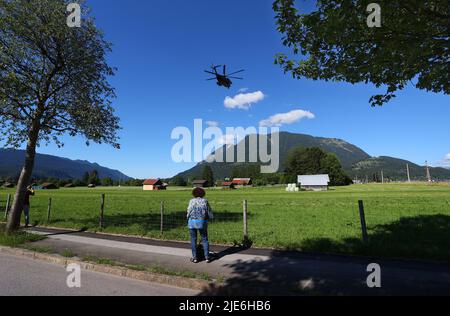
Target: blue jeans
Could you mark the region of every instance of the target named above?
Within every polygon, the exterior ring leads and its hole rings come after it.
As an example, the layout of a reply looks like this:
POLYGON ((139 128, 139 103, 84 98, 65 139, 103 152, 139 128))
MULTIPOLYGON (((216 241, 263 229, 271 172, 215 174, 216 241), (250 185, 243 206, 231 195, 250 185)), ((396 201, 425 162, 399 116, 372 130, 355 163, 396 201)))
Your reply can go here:
POLYGON ((205 259, 209 259, 209 247, 208 234, 207 227, 203 228, 205 229, 190 229, 191 248, 192 248, 193 259, 197 259, 197 237, 199 231, 201 236, 205 259))
POLYGON ((24 205, 23 208, 24 213, 25 217, 25 225, 28 226, 29 226, 30 218, 30 206, 28 205, 24 205))

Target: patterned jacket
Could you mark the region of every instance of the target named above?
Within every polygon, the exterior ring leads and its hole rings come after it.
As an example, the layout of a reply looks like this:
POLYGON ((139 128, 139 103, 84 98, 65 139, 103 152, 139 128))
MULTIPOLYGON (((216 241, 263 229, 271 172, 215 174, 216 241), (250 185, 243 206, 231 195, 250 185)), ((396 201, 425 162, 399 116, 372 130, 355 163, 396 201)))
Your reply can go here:
POLYGON ((209 204, 208 200, 201 198, 195 198, 190 201, 187 212, 187 218, 189 219, 200 220, 206 220, 213 219, 213 215, 212 210, 209 204))

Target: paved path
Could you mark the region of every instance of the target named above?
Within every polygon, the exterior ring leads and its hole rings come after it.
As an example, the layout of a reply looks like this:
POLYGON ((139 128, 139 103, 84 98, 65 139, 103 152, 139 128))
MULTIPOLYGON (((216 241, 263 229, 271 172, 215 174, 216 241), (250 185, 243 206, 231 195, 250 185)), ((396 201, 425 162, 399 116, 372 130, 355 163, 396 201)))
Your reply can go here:
POLYGON ((265 295, 294 294, 358 295, 450 295, 450 264, 445 264, 387 260, 372 258, 308 254, 296 252, 287 252, 264 249, 243 249, 236 247, 211 247, 217 254, 219 259, 211 264, 202 263, 195 265, 189 263, 190 254, 189 245, 185 243, 167 242, 136 238, 41 229, 34 230, 50 237, 36 244, 60 251, 68 249, 80 257, 88 255, 112 259, 128 264, 157 265, 179 270, 187 270, 200 273, 207 273, 211 276, 222 276, 228 280, 228 285, 217 293, 203 293, 207 294, 257 294, 265 295), (368 275, 367 268, 370 263, 378 263, 382 270, 382 287, 378 289, 369 289, 366 282, 368 275))
POLYGON ((66 280, 69 274, 63 266, 57 265, 31 260, 26 258, 0 254, 0 296, 52 296, 56 295, 61 296, 114 296, 118 295, 123 296, 191 296, 199 294, 195 291, 156 284, 152 284, 90 271, 81 271, 81 288, 77 289, 70 289, 66 284, 66 280))

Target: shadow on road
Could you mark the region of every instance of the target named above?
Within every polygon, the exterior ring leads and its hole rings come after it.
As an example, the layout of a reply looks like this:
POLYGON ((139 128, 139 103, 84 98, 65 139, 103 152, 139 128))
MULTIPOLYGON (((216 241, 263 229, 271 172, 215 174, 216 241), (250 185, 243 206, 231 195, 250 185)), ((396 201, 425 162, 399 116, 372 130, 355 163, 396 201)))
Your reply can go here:
MULTIPOLYGON (((237 262, 227 266, 233 270, 233 275, 224 286, 209 288, 200 295, 239 296, 264 295, 385 295, 450 295, 450 283, 441 278, 447 264, 439 265, 423 263, 403 261, 390 261, 384 265, 392 269, 384 275, 384 287, 380 289, 369 289, 366 283, 367 273, 366 268, 373 258, 355 258, 339 256, 334 259, 330 256, 306 255, 302 260, 300 253, 296 258, 274 251, 267 261, 258 260, 243 262, 237 262)), ((423 259, 438 259, 450 262, 450 216, 435 215, 404 218, 392 223, 374 227, 368 245, 363 244, 360 239, 351 238, 340 241, 325 239, 310 239, 300 244, 292 245, 292 248, 315 252, 320 251, 332 253, 348 253, 387 257, 423 259)))

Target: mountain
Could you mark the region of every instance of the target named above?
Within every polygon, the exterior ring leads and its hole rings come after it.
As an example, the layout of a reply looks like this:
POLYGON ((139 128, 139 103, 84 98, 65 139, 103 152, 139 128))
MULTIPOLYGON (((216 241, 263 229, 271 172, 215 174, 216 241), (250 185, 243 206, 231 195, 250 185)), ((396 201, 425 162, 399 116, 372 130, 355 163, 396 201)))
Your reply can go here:
MULTIPOLYGON (((127 180, 132 179, 119 171, 103 167, 96 163, 91 163, 87 161, 77 160, 72 160, 55 156, 41 154, 37 154, 36 157, 33 177, 38 178, 47 178, 52 177, 60 179, 80 179, 85 172, 92 172, 93 170, 97 170, 100 178, 105 178, 109 177, 115 180, 127 180)), ((21 150, 5 149, 0 149, 0 177, 15 177, 19 175, 25 158, 25 152, 21 150)))
MULTIPOLYGON (((372 157, 362 149, 341 139, 317 137, 301 134, 294 134, 281 131, 280 136, 280 172, 283 171, 283 164, 290 150, 296 147, 318 147, 327 152, 336 154, 347 174, 353 178, 358 177, 359 179, 372 178, 375 173, 380 174, 382 169, 386 179, 397 180, 406 180, 406 165, 409 164, 411 179, 416 180, 424 180, 426 176, 425 167, 419 166, 411 162, 405 160, 388 157, 372 157)), ((177 175, 187 180, 201 177, 205 164, 209 164, 212 168, 216 179, 220 179, 230 177, 234 168, 246 165, 245 163, 209 163, 203 162, 190 169, 177 175)), ((429 168, 433 178, 439 180, 446 180, 450 179, 450 170, 442 168, 429 168)), ((236 154, 238 145, 221 148, 217 153, 223 156, 223 151, 227 152, 233 149, 236 154)), ((249 156, 248 147, 246 146, 246 156, 247 162, 249 156)), ((242 141, 249 145, 249 137, 242 141)))
MULTIPOLYGON (((405 180, 407 177, 406 165, 409 164, 410 175, 411 179, 418 180, 426 180, 426 166, 420 166, 409 161, 404 160, 391 157, 381 156, 383 157, 373 157, 359 162, 353 166, 349 173, 354 177, 358 177, 359 179, 363 179, 367 176, 371 177, 374 173, 379 173, 382 169, 385 176, 393 180, 405 180)), ((436 168, 430 167, 430 173, 433 179, 438 180, 450 180, 450 170, 445 168, 436 168)))

